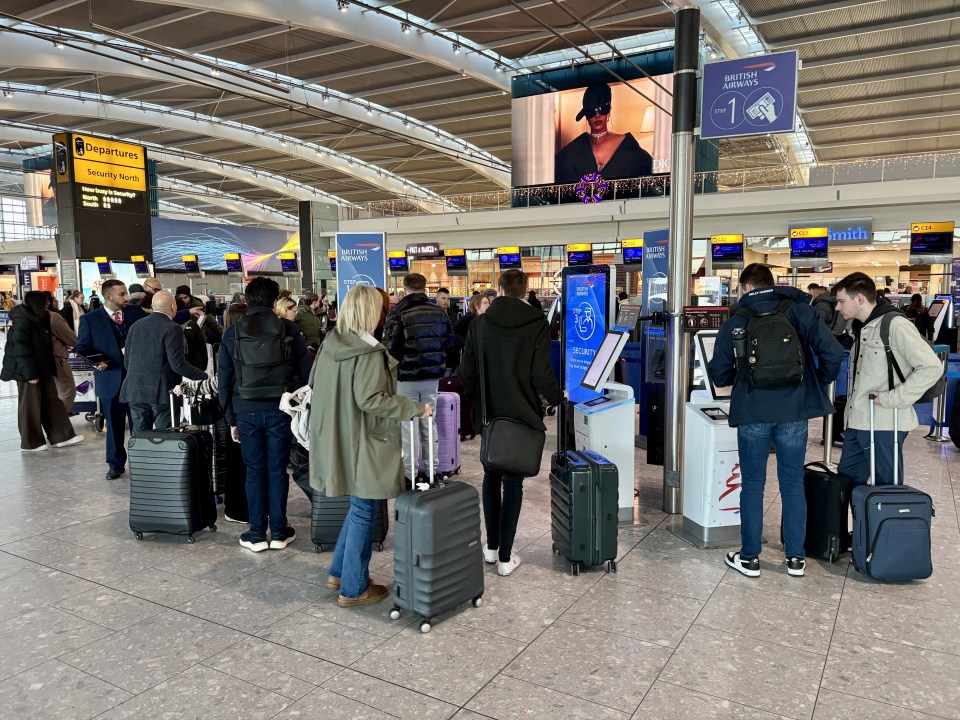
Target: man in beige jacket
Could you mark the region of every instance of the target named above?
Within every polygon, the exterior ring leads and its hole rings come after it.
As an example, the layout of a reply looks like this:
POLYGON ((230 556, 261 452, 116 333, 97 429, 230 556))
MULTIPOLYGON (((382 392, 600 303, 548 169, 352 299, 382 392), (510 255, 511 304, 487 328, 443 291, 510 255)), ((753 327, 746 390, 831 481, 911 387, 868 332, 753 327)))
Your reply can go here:
POLYGON ((869 461, 870 439, 870 402, 875 405, 875 439, 876 484, 893 484, 893 408, 899 408, 897 432, 899 440, 899 482, 903 482, 903 443, 908 432, 919 426, 913 405, 925 391, 937 382, 943 371, 942 363, 911 322, 891 303, 879 303, 874 280, 860 271, 844 278, 836 287, 838 309, 845 318, 854 320, 853 327, 857 341, 851 353, 851 372, 846 409, 846 429, 838 472, 853 478, 856 483, 865 484, 870 474, 869 461), (895 371, 891 372, 881 335, 881 326, 889 321, 889 345, 903 377, 902 381, 895 371))

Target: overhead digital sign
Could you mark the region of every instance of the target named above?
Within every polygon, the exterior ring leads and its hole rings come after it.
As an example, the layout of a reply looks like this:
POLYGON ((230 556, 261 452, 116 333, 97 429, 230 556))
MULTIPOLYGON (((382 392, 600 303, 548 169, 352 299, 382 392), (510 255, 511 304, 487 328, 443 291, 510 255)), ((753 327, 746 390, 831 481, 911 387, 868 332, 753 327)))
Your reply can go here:
POLYGON ((200 267, 199 260, 197 255, 183 255, 182 260, 186 274, 200 274, 200 267))
POLYGON ((150 276, 149 266, 144 255, 135 255, 130 258, 134 266, 134 270, 138 278, 146 278, 150 276))
POLYGON ((328 258, 330 263, 330 267, 332 272, 336 273, 337 269, 337 256, 336 251, 328 251, 328 258))
POLYGON ((282 252, 277 255, 281 265, 281 271, 284 273, 295 274, 299 274, 299 268, 297 254, 292 252, 282 252))
POLYGON ((955 224, 951 222, 924 222, 911 224, 910 263, 917 264, 946 263, 952 261, 955 224))
POLYGON ((409 261, 405 251, 390 251, 387 253, 389 270, 393 273, 402 273, 409 272, 409 261))
POLYGON ((496 254, 497 254, 500 270, 515 269, 522 269, 520 250, 519 246, 512 246, 510 247, 503 247, 497 248, 496 254))
POLYGON ((108 258, 104 256, 96 256, 94 260, 101 278, 108 276, 113 277, 112 265, 108 258))
POLYGON ((448 274, 466 274, 467 270, 467 266, 465 254, 465 250, 461 249, 445 249, 444 253, 448 274))
POLYGON ((642 265, 643 257, 643 239, 624 239, 621 243, 623 258, 624 265, 642 265))
POLYGON ((224 256, 227 272, 232 273, 238 273, 242 274, 244 270, 242 259, 240 253, 226 253, 224 256))
POLYGON ((744 260, 743 234, 730 234, 728 235, 713 235, 710 239, 712 261, 715 266, 726 264, 742 264, 744 260))
POLYGON ((573 267, 593 265, 593 257, 591 244, 587 243, 580 243, 578 244, 568 244, 566 247, 568 265, 573 267))
POLYGON ((812 228, 794 228, 790 230, 790 239, 791 243, 790 256, 792 265, 804 266, 810 264, 811 261, 820 261, 828 259, 828 247, 829 227, 814 227, 812 228))

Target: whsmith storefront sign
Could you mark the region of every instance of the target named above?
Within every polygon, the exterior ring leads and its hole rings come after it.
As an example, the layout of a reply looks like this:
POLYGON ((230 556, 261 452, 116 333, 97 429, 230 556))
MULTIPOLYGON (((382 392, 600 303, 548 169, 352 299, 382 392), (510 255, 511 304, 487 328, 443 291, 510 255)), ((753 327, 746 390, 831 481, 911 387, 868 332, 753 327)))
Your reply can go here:
POLYGON ((828 228, 828 243, 831 248, 840 247, 870 245, 873 239, 872 218, 853 218, 855 219, 823 220, 810 220, 789 222, 788 232, 798 228, 824 227, 828 228))

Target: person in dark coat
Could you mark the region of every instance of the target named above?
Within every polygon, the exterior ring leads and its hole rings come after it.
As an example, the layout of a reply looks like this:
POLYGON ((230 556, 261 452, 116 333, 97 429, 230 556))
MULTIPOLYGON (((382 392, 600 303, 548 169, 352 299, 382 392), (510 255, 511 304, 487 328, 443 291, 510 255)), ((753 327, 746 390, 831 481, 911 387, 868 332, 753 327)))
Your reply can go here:
MULTIPOLYGON (((487 418, 507 417, 523 422, 535 429, 544 431, 542 396, 552 405, 559 405, 564 398, 553 372, 550 356, 550 330, 543 313, 524 302, 528 281, 524 272, 513 269, 501 274, 499 280, 500 295, 486 312, 470 323, 460 369, 465 396, 474 403, 476 427, 481 427, 481 383, 485 389, 487 418), (480 340, 482 343, 484 367, 481 374, 478 361, 480 340)), ((482 493, 486 536, 483 552, 485 563, 498 563, 497 573, 503 576, 510 575, 520 564, 520 558, 512 549, 522 504, 523 478, 485 468, 482 493)))
POLYGON ((833 414, 834 408, 825 389, 838 376, 843 356, 843 348, 810 305, 810 295, 796 288, 775 286, 770 267, 756 263, 746 266, 740 276, 741 297, 738 312, 727 320, 720 329, 707 371, 717 387, 733 386, 729 424, 737 429, 741 482, 741 551, 726 554, 726 564, 748 577, 758 577, 763 517, 763 498, 770 444, 776 447, 778 479, 783 506, 782 523, 788 575, 804 575, 804 544, 806 528, 806 505, 803 482, 809 420, 833 414), (750 317, 744 309, 757 313, 772 312, 785 300, 791 301, 782 313, 793 327, 803 352, 804 368, 800 384, 778 389, 754 388, 746 378, 739 378, 734 353, 733 330, 746 330, 750 317))
POLYGON ((489 308, 492 301, 487 295, 476 294, 472 297, 468 307, 468 311, 461 318, 454 327, 455 341, 455 351, 451 354, 456 358, 456 363, 450 366, 454 371, 459 368, 461 352, 465 346, 470 326, 474 319, 485 313, 489 308))
MULTIPOLYGON (((599 173, 604 179, 639 178, 652 175, 653 162, 651 155, 644 150, 630 132, 623 134, 611 132, 609 126, 612 110, 612 92, 607 84, 595 84, 585 89, 581 108, 576 117, 576 121, 586 118, 590 131, 582 133, 567 144, 556 154, 554 184, 575 184, 588 174, 599 173)), ((617 197, 628 197, 627 192, 618 188, 617 197)))
POLYGON ((56 382, 56 370, 46 298, 43 292, 31 291, 25 294, 23 303, 14 307, 10 312, 12 326, 8 333, 0 378, 4 381, 16 381, 18 389, 18 424, 23 452, 47 450, 47 438, 54 447, 65 447, 82 441, 83 437, 76 434, 58 394, 56 382))
POLYGON ((126 340, 124 362, 127 371, 120 390, 120 402, 129 404, 133 425, 133 434, 171 427, 169 393, 183 378, 197 381, 210 378, 207 373, 194 367, 186 360, 184 352, 184 331, 171 320, 176 313, 176 301, 170 293, 161 290, 153 295, 151 300, 152 314, 131 327, 126 340))
POLYGON ((535 290, 529 290, 527 301, 530 306, 542 311, 542 304, 537 297, 535 290))

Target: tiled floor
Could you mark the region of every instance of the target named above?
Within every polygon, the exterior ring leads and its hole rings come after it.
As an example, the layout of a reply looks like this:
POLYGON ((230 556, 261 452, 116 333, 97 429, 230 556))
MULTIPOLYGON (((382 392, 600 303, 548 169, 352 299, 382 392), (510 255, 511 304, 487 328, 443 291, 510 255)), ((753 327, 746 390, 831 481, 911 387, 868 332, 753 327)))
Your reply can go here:
MULTIPOLYGON (((135 542, 127 527, 127 480, 104 481, 103 441, 77 420, 88 439, 78 447, 21 456, 15 424, 16 389, 4 383, 0 398, 0 536, 0 715, 20 720, 61 718, 348 719, 602 719, 671 720, 685 718, 960 718, 960 530, 957 519, 960 460, 953 445, 936 446, 914 433, 907 445, 908 477, 935 497, 935 575, 926 582, 886 585, 864 581, 845 561, 831 567, 811 561, 802 580, 786 576, 776 532, 768 530, 761 579, 752 581, 724 568, 721 550, 701 551, 685 545, 667 529, 676 520, 660 512, 660 469, 639 464, 639 524, 621 528, 619 574, 595 570, 571 577, 551 550, 546 476, 527 481, 518 545, 524 564, 510 579, 489 574, 482 609, 461 608, 422 636, 409 615, 394 623, 387 618, 388 604, 354 610, 341 610, 323 584, 330 555, 311 551, 306 499, 293 485, 289 511, 300 538, 287 550, 253 555, 235 544, 241 527, 221 522, 217 533, 201 532, 195 545, 162 535, 135 542)), ((391 542, 374 557, 373 576, 382 583, 392 581, 391 542)), ((464 443, 464 480, 478 485, 478 442, 464 443)), ((776 527, 780 503, 772 492, 768 495, 770 528, 776 527)))

